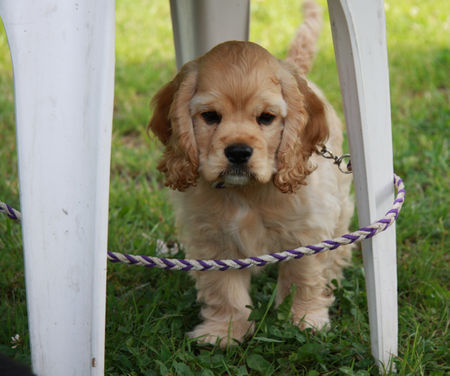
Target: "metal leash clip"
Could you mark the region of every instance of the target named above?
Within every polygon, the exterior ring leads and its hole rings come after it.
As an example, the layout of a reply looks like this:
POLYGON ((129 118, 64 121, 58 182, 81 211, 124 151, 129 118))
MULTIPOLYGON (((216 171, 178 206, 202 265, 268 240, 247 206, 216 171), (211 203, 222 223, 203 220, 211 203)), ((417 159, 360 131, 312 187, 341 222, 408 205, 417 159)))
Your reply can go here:
POLYGON ((336 156, 330 151, 329 151, 325 145, 321 145, 317 147, 316 152, 322 156, 327 159, 332 159, 342 173, 347 174, 351 174, 352 172, 351 159, 350 160, 351 156, 350 154, 344 154, 340 156, 336 156), (342 162, 347 160, 348 160, 344 168, 342 165, 342 162))

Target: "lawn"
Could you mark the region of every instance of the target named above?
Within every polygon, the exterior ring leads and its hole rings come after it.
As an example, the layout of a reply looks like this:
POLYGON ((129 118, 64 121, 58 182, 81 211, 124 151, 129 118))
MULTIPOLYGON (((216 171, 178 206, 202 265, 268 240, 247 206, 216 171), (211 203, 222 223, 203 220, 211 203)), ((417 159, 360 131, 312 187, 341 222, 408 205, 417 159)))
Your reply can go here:
MULTIPOLYGON (((390 0, 385 2, 389 55, 395 171, 406 181, 407 199, 397 224, 399 315, 399 356, 394 360, 400 375, 449 375, 449 273, 448 269, 449 185, 448 150, 450 114, 449 98, 450 44, 450 3, 446 0, 390 0)), ((301 332, 289 322, 289 298, 276 310, 272 304, 276 282, 276 267, 270 267, 254 278, 251 293, 254 304, 252 315, 257 324, 257 332, 253 338, 239 346, 225 349, 198 346, 183 335, 199 321, 193 280, 184 272, 169 272, 112 264, 108 266, 106 349, 106 375, 377 375, 378 371, 371 357, 364 277, 360 250, 355 250, 353 266, 349 268, 332 310, 332 329, 326 333, 301 332)), ((109 249, 114 251, 150 255, 155 253, 155 239, 176 240, 172 211, 156 165, 161 151, 157 142, 146 134, 146 125, 150 116, 149 101, 155 91, 171 78, 176 72, 168 1, 132 0, 116 0, 116 79, 111 171, 109 249)), ((0 221, 0 352, 24 362, 30 362, 20 226, 3 216, 0 221), (11 336, 20 335, 20 340, 11 343, 11 336)), ((5 31, 0 27, 0 199, 19 209, 12 73, 5 31)), ((289 42, 300 20, 300 1, 253 0, 251 11, 251 40, 261 44, 278 57, 284 57, 289 42)), ((316 63, 309 77, 322 88, 342 117, 342 107, 327 12, 316 63)))

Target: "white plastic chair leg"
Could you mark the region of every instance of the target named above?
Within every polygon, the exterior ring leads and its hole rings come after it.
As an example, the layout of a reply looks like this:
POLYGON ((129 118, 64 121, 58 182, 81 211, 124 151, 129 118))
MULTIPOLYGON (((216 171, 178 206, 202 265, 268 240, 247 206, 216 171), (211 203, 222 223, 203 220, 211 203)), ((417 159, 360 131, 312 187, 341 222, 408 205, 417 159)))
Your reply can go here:
POLYGON ((33 370, 38 375, 54 376, 69 375, 103 375, 106 280, 106 260, 110 151, 113 104, 114 57, 114 1, 102 0, 95 1, 87 0, 68 1, 48 0, 23 1, 19 0, 1 0, 0 13, 6 29, 12 57, 14 77, 20 188, 29 327, 33 370))
POLYGON ((249 24, 250 0, 182 0, 184 1, 171 0, 170 3, 177 64, 178 70, 185 63, 202 55, 219 43, 229 40, 248 40, 249 32, 249 24))
MULTIPOLYGON (((328 0, 336 56, 339 73, 349 140, 352 157, 359 222, 360 226, 366 225, 381 217, 388 211, 394 196, 389 84, 384 7, 383 0, 364 1, 358 0, 328 0)), ((378 364, 388 366, 392 356, 397 354, 398 329, 397 318, 397 289, 395 225, 373 238, 363 242, 363 255, 369 311, 372 353, 378 364)))

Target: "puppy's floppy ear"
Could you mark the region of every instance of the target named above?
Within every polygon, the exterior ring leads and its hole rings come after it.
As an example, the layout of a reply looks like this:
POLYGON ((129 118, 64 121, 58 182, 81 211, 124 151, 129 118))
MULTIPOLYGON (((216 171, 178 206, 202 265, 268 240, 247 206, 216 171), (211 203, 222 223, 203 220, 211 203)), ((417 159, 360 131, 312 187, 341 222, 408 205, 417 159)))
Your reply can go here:
POLYGON ((165 146, 166 146, 172 133, 172 128, 169 116, 169 111, 173 101, 174 95, 178 88, 179 84, 176 78, 163 86, 155 95, 152 99, 151 104, 153 108, 153 115, 148 125, 148 129, 152 131, 165 146))
POLYGON ((275 185, 284 193, 294 192, 302 185, 306 184, 305 179, 314 169, 309 159, 317 145, 324 143, 328 137, 329 131, 326 120, 324 104, 308 85, 307 81, 300 76, 295 66, 285 62, 280 62, 281 66, 280 73, 280 79, 283 96, 288 106, 287 116, 285 117, 284 128, 277 156, 277 171, 273 180, 275 185))
POLYGON ((163 156, 157 168, 166 175, 166 186, 183 191, 190 186, 195 184, 198 174, 198 154, 190 111, 190 101, 195 92, 197 79, 197 66, 196 62, 190 62, 183 66, 181 70, 176 77, 162 88, 155 96, 152 101, 154 112, 149 124, 149 127, 165 146, 163 156))

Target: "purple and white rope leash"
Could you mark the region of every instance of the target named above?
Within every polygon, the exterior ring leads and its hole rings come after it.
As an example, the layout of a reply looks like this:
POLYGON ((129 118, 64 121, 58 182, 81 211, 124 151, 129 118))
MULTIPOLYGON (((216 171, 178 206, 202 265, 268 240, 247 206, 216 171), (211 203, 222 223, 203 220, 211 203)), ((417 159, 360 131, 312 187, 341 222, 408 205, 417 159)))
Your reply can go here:
MULTIPOLYGON (((199 271, 217 270, 221 271, 233 269, 244 269, 256 266, 263 266, 270 264, 301 258, 305 255, 313 255, 322 252, 336 249, 341 246, 358 242, 364 239, 370 238, 380 232, 384 231, 397 219, 405 198, 405 188, 402 179, 394 174, 394 184, 397 190, 397 194, 392 207, 385 215, 385 216, 372 224, 361 228, 355 231, 330 240, 325 240, 319 243, 281 252, 273 253, 256 257, 251 257, 244 259, 210 260, 180 259, 125 254, 114 252, 107 252, 108 260, 112 262, 119 262, 131 265, 135 265, 168 270, 199 271)), ((14 220, 20 221, 21 217, 20 212, 12 208, 8 205, 0 201, 0 212, 5 214, 10 218, 14 220)))

